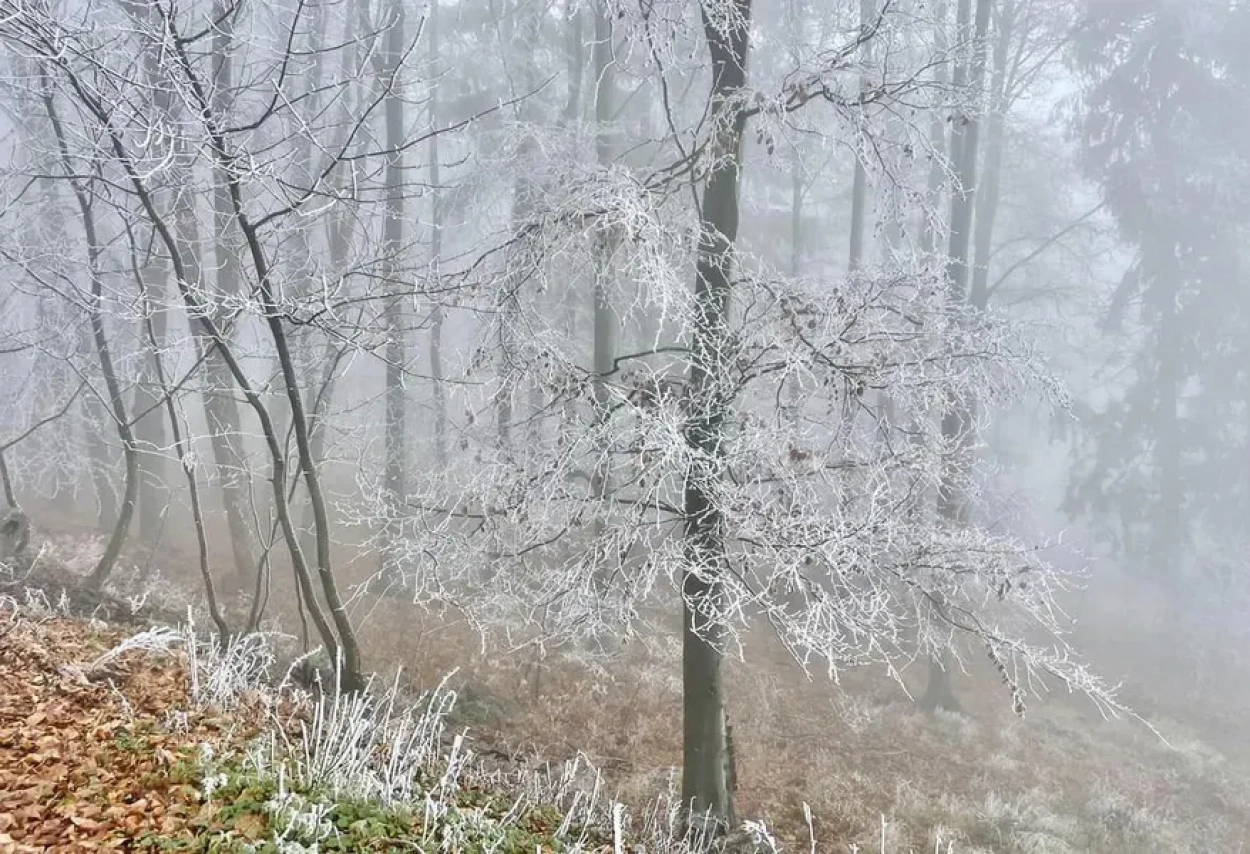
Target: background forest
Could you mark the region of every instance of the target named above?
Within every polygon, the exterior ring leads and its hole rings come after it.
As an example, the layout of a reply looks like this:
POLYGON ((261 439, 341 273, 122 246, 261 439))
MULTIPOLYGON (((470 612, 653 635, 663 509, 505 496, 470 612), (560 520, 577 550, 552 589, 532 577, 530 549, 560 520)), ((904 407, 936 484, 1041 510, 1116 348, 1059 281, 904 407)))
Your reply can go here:
POLYGON ((1245 738, 1250 632, 1250 329, 1245 243, 1250 201, 1250 7, 1231 0, 323 0, 0 0, 3 134, 0 180, 0 466, 7 505, 30 516, 36 559, 78 562, 88 588, 152 592, 191 604, 222 640, 263 629, 290 632, 352 691, 401 666, 434 683, 456 666, 500 744, 539 755, 587 750, 628 800, 660 788, 657 768, 680 767, 680 798, 722 824, 762 815, 784 836, 812 830, 832 846, 876 837, 879 814, 899 820, 892 844, 997 851, 1230 851, 1250 836, 1250 757, 1245 738))

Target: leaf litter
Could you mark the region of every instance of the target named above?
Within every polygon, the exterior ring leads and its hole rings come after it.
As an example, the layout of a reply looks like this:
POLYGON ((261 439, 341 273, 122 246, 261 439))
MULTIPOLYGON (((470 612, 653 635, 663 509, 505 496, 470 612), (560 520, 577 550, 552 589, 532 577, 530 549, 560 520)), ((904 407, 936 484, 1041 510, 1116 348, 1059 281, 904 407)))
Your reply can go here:
POLYGON ((184 656, 171 652, 157 657, 141 649, 102 660, 101 655, 124 641, 125 633, 74 619, 25 617, 0 604, 0 728, 0 854, 132 850, 139 838, 190 839, 211 820, 214 807, 204 802, 195 774, 197 758, 207 745, 219 752, 252 737, 259 729, 243 715, 188 714, 190 680, 184 656))

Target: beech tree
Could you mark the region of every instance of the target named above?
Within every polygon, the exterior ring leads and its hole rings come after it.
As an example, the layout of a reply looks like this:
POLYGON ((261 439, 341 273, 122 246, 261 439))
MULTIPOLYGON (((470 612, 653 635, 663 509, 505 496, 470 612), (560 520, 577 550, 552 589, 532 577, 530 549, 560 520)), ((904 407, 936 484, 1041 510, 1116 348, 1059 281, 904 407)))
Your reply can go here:
MULTIPOLYGON (((587 10, 527 3, 431 7, 424 23, 413 5, 359 3, 337 19, 328 7, 158 3, 137 5, 0 4, 0 43, 37 68, 71 163, 53 178, 87 192, 109 235, 77 238, 93 253, 153 244, 153 270, 167 268, 176 313, 163 337, 144 310, 141 343, 192 504, 200 504, 195 447, 207 439, 216 464, 239 472, 227 526, 248 522, 242 538, 278 531, 303 608, 350 689, 366 679, 348 604, 364 590, 342 590, 330 555, 336 517, 373 531, 385 564, 419 605, 454 607, 505 648, 555 648, 603 668, 626 640, 663 646, 659 623, 681 616, 683 799, 718 827, 734 820, 725 658, 743 652, 747 625, 765 624, 802 667, 829 673, 872 663, 895 675, 912 659, 953 664, 974 644, 997 666, 1017 710, 1048 676, 1114 710, 1116 699, 1067 649, 1056 600, 1066 581, 1037 548, 981 524, 981 475, 969 462, 988 414, 1028 395, 1063 409, 1068 401, 1026 334, 988 304, 969 304, 979 127, 992 3, 965 1, 954 33, 940 4, 859 1, 794 10, 784 33, 747 0, 633 6, 604 0, 587 10), (769 236, 742 225, 769 205, 768 182, 752 180, 780 162, 790 181, 791 258, 775 258, 769 236), (182 388, 204 382, 207 436, 193 436, 182 388), (852 176, 850 212, 828 205, 830 174, 852 176), (849 243, 801 227, 805 210, 845 228, 849 243), (273 518, 262 518, 249 493, 263 465, 273 518), (345 461, 355 491, 335 497, 327 473, 345 461), (412 342, 427 334, 424 366, 412 342), (945 118, 959 115, 948 146, 945 118)), ((236 542, 239 570, 266 548, 236 542)), ((150 304, 163 299, 144 274, 133 277, 150 304)), ((201 547, 201 570, 211 595, 213 576, 201 547)))
MULTIPOLYGON (((984 647, 1021 710, 1034 679, 1049 674, 1111 709, 1115 698, 1070 654, 1053 604, 1065 580, 1033 547, 979 527, 975 514, 943 510, 936 496, 972 509, 980 499, 976 470, 964 464, 980 415, 1028 393, 1067 403, 1026 339, 996 312, 971 308, 952 285, 946 261, 900 251, 890 265, 845 274, 821 267, 794 279, 744 250, 738 231, 752 125, 761 158, 801 122, 830 135, 853 124, 883 135, 890 107, 907 98, 942 100, 949 90, 928 83, 932 49, 911 66, 895 67, 895 37, 916 57, 921 39, 886 9, 871 24, 837 31, 764 87, 749 80, 751 6, 710 2, 675 36, 650 19, 616 18, 616 37, 645 46, 663 92, 669 75, 699 73, 709 86, 706 104, 666 104, 667 137, 657 145, 651 167, 603 169, 602 158, 570 158, 564 137, 544 142, 531 124, 517 129, 516 158, 535 189, 524 211, 512 206, 507 249, 482 263, 480 311, 508 303, 482 331, 466 376, 483 376, 506 339, 508 374, 523 377, 540 392, 526 409, 528 442, 519 443, 489 417, 471 417, 457 432, 472 463, 415 483, 408 506, 442 521, 408 534, 416 601, 452 601, 482 627, 505 630, 507 642, 559 645, 588 661, 607 661, 622 634, 646 641, 661 633, 645 629, 669 588, 681 603, 684 714, 683 796, 697 813, 732 821, 722 657, 738 649, 743 625, 763 619, 803 666, 843 667, 874 662, 891 668, 918 651, 931 658, 960 654, 969 639, 984 647), (540 296, 571 280, 603 285, 603 246, 612 246, 614 304, 626 330, 643 325, 645 314, 664 318, 658 339, 588 363, 581 339, 568 339, 540 296), (697 32, 706 65, 682 67, 683 37, 697 32), (883 65, 855 68, 848 88, 844 59, 880 55, 883 65), (1050 632, 1054 647, 1026 643, 1027 626, 1050 632), (892 416, 871 402, 888 395, 892 416), (880 51, 862 50, 875 37, 880 51)), ((899 150, 927 151, 928 123, 888 122, 899 150)), ((497 399, 466 382, 454 396, 466 410, 498 416, 497 399)), ((593 148, 596 129, 567 143, 593 148)))
MULTIPOLYGON (((304 382, 297 370, 289 334, 298 304, 288 300, 275 258, 283 233, 279 227, 325 193, 335 174, 357 152, 357 137, 388 93, 361 97, 343 123, 345 133, 335 133, 339 115, 300 112, 301 99, 281 86, 303 55, 291 47, 267 62, 277 84, 275 91, 231 97, 229 50, 239 6, 180 13, 173 7, 156 4, 143 20, 124 20, 103 6, 87 28, 77 28, 55 8, 21 6, 7 10, 0 35, 11 50, 40 69, 49 116, 69 111, 75 123, 57 134, 68 180, 80 201, 90 271, 98 270, 103 240, 94 227, 93 198, 119 198, 141 210, 146 224, 157 236, 190 323, 205 342, 202 355, 214 354, 227 369, 233 393, 239 393, 258 423, 270 463, 273 506, 305 607, 331 659, 340 661, 344 686, 355 689, 364 685, 360 653, 331 564, 329 513, 312 440, 313 422, 305 408, 304 382), (206 174, 211 184, 219 282, 214 290, 205 286, 197 246, 187 240, 176 215, 158 201, 160 176, 172 163, 187 180, 206 174), (229 331, 241 307, 254 311, 255 329, 266 333, 280 372, 279 390, 289 416, 295 447, 289 460, 286 437, 276 429, 274 411, 248 370, 229 331), (289 151, 295 139, 266 136, 294 111, 323 157, 303 182, 288 183, 267 146, 289 151), (167 87, 170 100, 180 102, 185 114, 151 109, 127 73, 132 57, 100 47, 112 39, 137 44, 140 58, 155 50, 164 60, 159 74, 149 75, 149 86, 167 87), (313 554, 306 554, 289 502, 297 483, 304 488, 313 518, 313 554), (101 140, 99 145, 78 153, 70 147, 81 138, 101 140), (246 277, 249 296, 243 307, 237 301, 246 277), (87 164, 87 169, 71 168, 73 156, 87 164), (155 131, 159 146, 144 142, 155 131), (189 165, 182 152, 195 152, 189 165), (238 257, 230 244, 237 238, 238 257)), ((93 320, 97 350, 127 457, 127 486, 117 530, 92 580, 102 584, 120 545, 134 500, 133 444, 118 384, 112 381, 102 324, 93 320)), ((280 21, 288 45, 307 25, 305 10, 299 7, 280 21)), ((426 135, 404 141, 399 149, 375 148, 364 156, 393 157, 425 141, 426 135)), ((335 84, 341 92, 357 86, 364 69, 357 67, 335 84)), ((102 287, 92 271, 92 293, 97 301, 102 287)), ((351 44, 323 50, 354 52, 351 44)))

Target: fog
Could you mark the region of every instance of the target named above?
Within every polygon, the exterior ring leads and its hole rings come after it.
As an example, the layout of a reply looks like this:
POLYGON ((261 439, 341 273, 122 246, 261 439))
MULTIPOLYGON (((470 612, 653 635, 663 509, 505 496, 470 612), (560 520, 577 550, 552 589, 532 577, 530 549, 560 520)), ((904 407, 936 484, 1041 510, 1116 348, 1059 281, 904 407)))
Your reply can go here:
POLYGON ((89 590, 155 597, 223 638, 264 629, 289 633, 353 689, 403 668, 424 685, 455 666, 474 690, 507 696, 512 711, 487 724, 509 738, 620 760, 626 790, 657 767, 680 767, 680 797, 724 820, 763 815, 797 838, 802 803, 829 817, 828 850, 872 838, 878 813, 905 827, 891 844, 932 851, 938 825, 965 851, 1231 851, 1248 838, 1250 655, 1250 282, 1245 255, 1250 187, 1250 9, 1235 0, 562 0, 314 0, 310 2, 0 1, 0 392, 0 464, 7 507, 0 594, 55 566, 89 590), (875 759, 885 747, 914 754, 909 765, 875 759))

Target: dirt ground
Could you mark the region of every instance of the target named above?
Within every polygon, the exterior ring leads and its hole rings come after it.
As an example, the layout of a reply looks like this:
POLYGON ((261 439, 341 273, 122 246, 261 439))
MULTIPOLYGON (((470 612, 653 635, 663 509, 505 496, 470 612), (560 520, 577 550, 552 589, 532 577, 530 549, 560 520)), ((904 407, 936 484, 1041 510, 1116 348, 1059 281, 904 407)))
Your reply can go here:
MULTIPOLYGON (((1192 657, 1122 608, 1098 616, 1084 636, 1086 653, 1111 681, 1125 677, 1123 696, 1152 726, 1128 719, 1106 721, 1081 698, 1053 694, 1034 701, 1023 719, 1014 716, 996 673, 976 663, 955 679, 965 714, 921 715, 899 684, 875 672, 846 672, 836 686, 822 676, 808 679, 763 633, 753 639, 746 661, 729 666, 730 714, 737 750, 740 814, 767 820, 781 838, 805 848, 813 831, 821 851, 874 850, 931 852, 952 842, 957 852, 1239 852, 1250 838, 1250 712, 1244 672, 1219 672, 1197 680, 1192 657)), ((481 653, 478 635, 456 620, 423 613, 404 602, 370 599, 357 602, 361 639, 367 666, 388 677, 401 668, 414 683, 428 686, 454 670, 462 695, 460 717, 484 742, 525 762, 558 761, 581 752, 596 762, 625 801, 644 801, 669 784, 680 759, 679 651, 676 635, 654 637, 648 649, 632 649, 609 676, 568 662, 481 653)), ((196 591, 198 582, 194 553, 170 544, 152 553, 131 553, 132 575, 152 568, 166 591, 196 591)), ((86 566, 99 543, 90 528, 48 515, 35 517, 56 561, 86 566)), ((296 624, 279 570, 271 608, 287 631, 296 624)), ((365 571, 366 555, 353 571, 351 543, 341 543, 345 585, 365 571)), ((923 685, 923 667, 903 677, 912 690, 923 685)))

